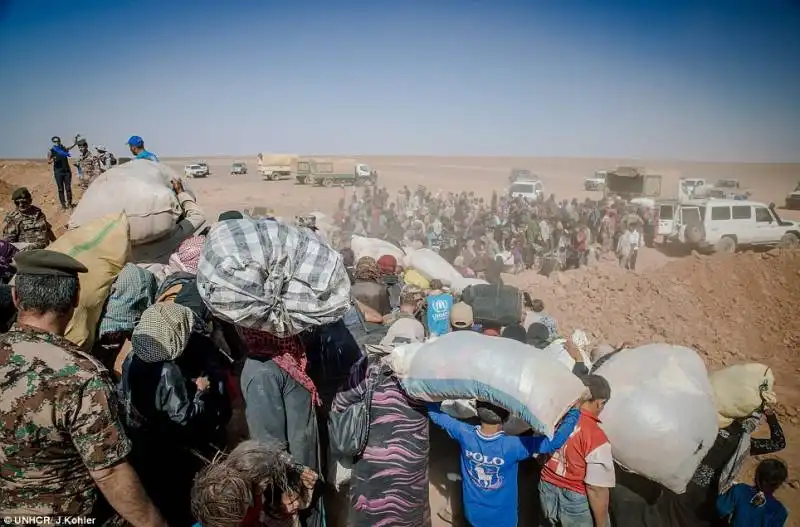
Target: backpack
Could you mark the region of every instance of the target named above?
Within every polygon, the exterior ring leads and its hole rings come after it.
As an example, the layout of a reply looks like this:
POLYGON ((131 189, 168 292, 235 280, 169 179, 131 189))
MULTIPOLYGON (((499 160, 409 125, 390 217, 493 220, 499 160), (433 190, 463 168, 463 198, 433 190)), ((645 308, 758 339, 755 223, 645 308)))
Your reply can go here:
POLYGON ((370 414, 373 391, 379 375, 383 368, 378 365, 371 367, 368 357, 364 357, 358 367, 365 367, 367 376, 365 393, 362 399, 350 405, 344 410, 340 412, 330 412, 328 416, 328 429, 330 449, 333 456, 341 458, 352 458, 361 455, 366 448, 370 425, 370 414))

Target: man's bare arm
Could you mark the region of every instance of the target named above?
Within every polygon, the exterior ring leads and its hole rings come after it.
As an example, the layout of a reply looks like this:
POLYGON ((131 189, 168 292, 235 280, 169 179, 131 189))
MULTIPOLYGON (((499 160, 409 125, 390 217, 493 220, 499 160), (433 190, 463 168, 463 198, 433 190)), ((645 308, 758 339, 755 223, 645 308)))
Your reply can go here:
POLYGON ((592 486, 587 484, 586 487, 588 500, 594 521, 594 527, 608 527, 607 521, 609 517, 609 502, 610 492, 609 488, 592 486))
POLYGON ((167 523, 147 495, 135 471, 127 461, 122 461, 108 468, 93 471, 89 472, 108 502, 126 521, 137 527, 166 527, 167 523))

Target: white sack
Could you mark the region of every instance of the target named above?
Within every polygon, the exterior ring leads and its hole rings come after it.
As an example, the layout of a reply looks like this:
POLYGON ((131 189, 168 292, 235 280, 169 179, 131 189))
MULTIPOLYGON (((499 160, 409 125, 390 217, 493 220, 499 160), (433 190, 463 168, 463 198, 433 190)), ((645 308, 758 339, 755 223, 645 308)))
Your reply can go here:
MULTIPOLYGON (((550 356, 567 367, 571 372, 574 367, 575 361, 566 349, 566 339, 556 339, 545 348, 539 351, 550 356)), ((576 345, 586 367, 591 370, 592 364, 587 351, 588 345, 588 338, 582 330, 575 330, 570 338, 576 345)))
POLYGON ((165 165, 147 160, 139 159, 112 168, 95 179, 85 193, 74 210, 69 222, 69 228, 76 228, 91 221, 110 214, 118 214, 124 211, 129 218, 131 245, 140 245, 155 241, 171 233, 182 214, 182 208, 171 186, 171 180, 181 180, 170 168, 165 165))
POLYGON ((462 278, 462 276, 457 270, 435 251, 424 248, 414 251, 410 256, 410 267, 415 269, 429 280, 438 279, 447 287, 462 278))
POLYGON ((396 347, 387 359, 406 393, 413 398, 433 402, 449 399, 479 399, 501 406, 523 419, 538 433, 552 437, 556 425, 566 412, 585 391, 583 383, 555 360, 532 351, 529 346, 512 340, 486 336, 472 332, 454 332, 424 344, 413 344, 396 347))
POLYGON ((695 351, 689 348, 664 344, 650 344, 621 351, 599 366, 596 373, 606 378, 611 386, 611 397, 601 415, 601 426, 609 438, 615 460, 628 469, 662 485, 677 493, 683 493, 701 461, 713 444, 718 433, 715 404, 705 365, 695 351))
POLYGON ((361 257, 370 257, 376 260, 385 255, 389 255, 394 256, 399 263, 403 262, 405 255, 403 251, 389 242, 380 239, 363 237, 354 234, 351 239, 351 248, 353 251, 357 262, 361 257))
POLYGON ((462 294, 463 290, 472 285, 484 284, 488 284, 488 282, 484 280, 476 278, 470 278, 459 276, 454 279, 450 286, 453 291, 458 294, 462 294))
MULTIPOLYGON (((463 420, 472 419, 477 417, 476 401, 473 399, 461 399, 451 400, 447 399, 441 403, 441 410, 452 417, 463 420)), ((530 425, 519 417, 512 415, 507 421, 503 423, 503 431, 508 435, 519 435, 532 429, 530 425)))
POLYGON ((734 365, 711 373, 709 377, 719 414, 725 418, 731 419, 747 417, 762 406, 762 393, 766 398, 774 397, 774 374, 768 366, 758 363, 747 363, 734 365))

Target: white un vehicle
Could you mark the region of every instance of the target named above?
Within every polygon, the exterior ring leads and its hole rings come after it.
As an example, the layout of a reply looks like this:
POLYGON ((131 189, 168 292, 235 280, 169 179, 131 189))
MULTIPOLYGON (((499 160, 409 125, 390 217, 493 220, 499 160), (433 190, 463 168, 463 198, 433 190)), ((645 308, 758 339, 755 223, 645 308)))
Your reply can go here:
POLYGON ((800 246, 800 223, 781 219, 772 206, 752 201, 736 200, 700 199, 681 202, 661 202, 656 206, 657 216, 656 220, 657 232, 665 243, 678 243, 698 248, 720 252, 734 252, 741 247, 764 246, 775 246, 796 247, 800 246))

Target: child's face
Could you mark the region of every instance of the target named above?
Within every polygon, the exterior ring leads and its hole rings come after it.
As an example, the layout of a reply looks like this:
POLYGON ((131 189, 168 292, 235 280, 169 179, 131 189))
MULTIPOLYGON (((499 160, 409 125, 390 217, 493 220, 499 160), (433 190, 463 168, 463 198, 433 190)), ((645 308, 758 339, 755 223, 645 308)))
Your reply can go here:
POLYGON ((292 490, 286 490, 282 495, 282 504, 281 502, 282 512, 287 516, 293 516, 299 512, 300 508, 300 497, 298 493, 292 490))

